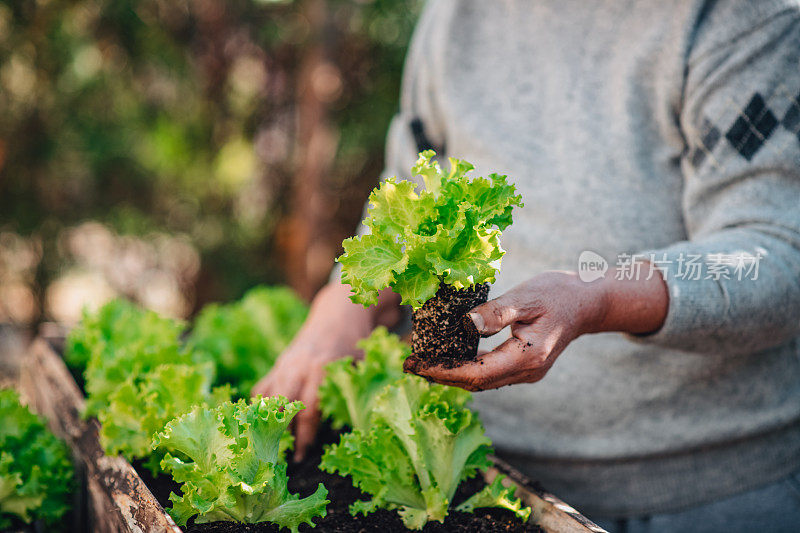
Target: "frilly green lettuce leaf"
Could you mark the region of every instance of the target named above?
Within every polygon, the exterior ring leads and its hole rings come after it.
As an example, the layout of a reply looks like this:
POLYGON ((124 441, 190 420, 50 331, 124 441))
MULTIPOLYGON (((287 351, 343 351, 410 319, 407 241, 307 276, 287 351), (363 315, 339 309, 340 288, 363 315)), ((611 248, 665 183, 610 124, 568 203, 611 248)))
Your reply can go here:
POLYGON ((397 275, 393 286, 393 290, 401 295, 401 304, 406 305, 410 305, 415 308, 421 307, 426 301, 435 296, 441 284, 441 280, 435 273, 428 269, 422 269, 416 265, 412 265, 403 272, 397 275))
POLYGON ((129 460, 144 459, 147 466, 157 473, 161 457, 151 455, 150 443, 154 433, 163 429, 165 422, 198 405, 214 406, 231 398, 230 387, 210 388, 216 377, 215 365, 207 356, 186 348, 181 341, 184 323, 163 317, 122 300, 115 300, 105 305, 95 314, 85 313, 83 321, 70 335, 69 345, 74 354, 88 354, 88 363, 84 372, 87 397, 85 416, 96 416, 101 424, 99 436, 105 451, 110 454, 122 453, 129 460))
POLYGON ((314 494, 302 499, 288 491, 283 438, 292 419, 303 406, 300 402, 287 402, 284 397, 264 398, 258 397, 250 401, 227 402, 214 409, 199 406, 167 423, 163 431, 154 436, 152 446, 165 454, 161 464, 181 484, 182 496, 172 493, 169 499, 174 503, 170 513, 182 525, 194 515, 196 524, 222 520, 246 523, 271 522, 296 533, 301 523, 314 527, 313 518, 326 516, 327 491, 321 483, 314 494))
MULTIPOLYGON (((444 521, 458 484, 490 466, 490 443, 476 415, 465 406, 472 396, 464 390, 429 383, 419 377, 405 375, 386 385, 373 402, 373 413, 367 425, 342 436, 339 443, 326 447, 320 468, 328 472, 351 476, 354 484, 372 498, 366 502, 356 502, 351 508, 352 514, 373 512, 376 508, 397 509, 406 527, 420 530, 429 520, 444 521)), ((479 501, 487 500, 485 493, 479 501)))
POLYGON ((355 502, 350 509, 351 514, 355 515, 359 513, 367 514, 379 508, 398 509, 403 507, 426 509, 425 501, 415 477, 414 467, 401 442, 394 437, 390 429, 383 425, 377 424, 367 432, 356 430, 341 436, 339 443, 327 446, 320 465, 321 469, 330 473, 338 472, 342 475, 350 475, 355 486, 371 496, 371 500, 355 502))
POLYGON ((499 473, 491 483, 465 501, 456 508, 458 511, 469 512, 473 512, 477 508, 483 508, 494 507, 507 509, 511 511, 524 522, 527 522, 531 514, 531 507, 523 507, 521 500, 515 496, 515 488, 512 486, 505 487, 503 483, 505 476, 499 473))
POLYGON ((131 351, 135 352, 145 347, 159 346, 177 344, 181 333, 186 326, 183 322, 161 317, 155 312, 143 310, 125 299, 113 299, 93 314, 84 309, 81 323, 71 330, 66 340, 65 357, 67 363, 76 368, 84 369, 92 358, 98 361, 113 360, 117 349, 124 345, 131 351))
POLYGON ((85 372, 87 399, 84 416, 95 416, 107 408, 111 400, 111 396, 116 393, 121 384, 132 378, 136 380, 152 371, 164 363, 191 365, 193 361, 191 355, 177 344, 156 346, 139 347, 126 345, 117 347, 114 351, 113 357, 107 357, 103 359, 92 357, 85 372))
MULTIPOLYGON (((4 529, 11 526, 11 521, 9 515, 14 515, 26 524, 34 521, 35 511, 40 508, 44 500, 45 493, 37 483, 24 485, 22 474, 12 471, 13 458, 10 454, 0 451, 0 523, 4 529), (34 487, 39 490, 29 490, 34 487)), ((31 475, 37 475, 40 471, 39 466, 32 466, 31 475)))
POLYGON ((192 354, 181 346, 180 336, 185 327, 185 323, 163 317, 152 311, 144 310, 124 300, 114 300, 105 305, 95 314, 85 314, 82 322, 69 334, 67 353, 84 353, 77 346, 86 347, 89 357, 84 373, 87 396, 85 416, 98 415, 109 403, 111 395, 131 376, 136 377, 146 373, 167 362, 177 364, 191 364, 197 361, 192 354))
POLYGON ((415 192, 416 184, 405 180, 398 181, 394 178, 388 178, 376 189, 372 192, 369 198, 370 206, 370 216, 367 220, 373 232, 385 235, 402 235, 408 227, 415 231, 422 222, 435 215, 434 208, 435 204, 432 195, 423 191, 422 198, 415 192))
POLYGON ((267 373, 272 367, 279 354, 287 347, 304 321, 309 307, 288 287, 268 287, 262 286, 250 290, 240 301, 224 305, 212 304, 205 307, 197 317, 187 341, 188 348, 199 357, 213 361, 217 369, 217 384, 227 383, 235 386, 241 395, 247 396, 255 381, 267 373))
MULTIPOLYGON (((231 392, 228 386, 211 390, 211 383, 214 377, 213 365, 208 362, 193 365, 181 364, 163 364, 144 374, 130 376, 109 395, 108 405, 97 415, 101 425, 99 433, 100 441, 106 453, 115 454, 120 453, 128 459, 147 458, 150 454, 152 436, 163 428, 167 421, 190 410, 195 405, 215 406, 230 399, 231 392)), ((148 463, 157 473, 158 456, 148 463)))
POLYGON ((69 507, 70 493, 74 485, 72 464, 66 445, 48 431, 42 420, 20 404, 18 394, 10 389, 2 389, 0 393, 0 486, 0 530, 12 526, 12 516, 25 523, 42 520, 49 524, 55 523, 69 507))
POLYGON ((413 463, 423 490, 438 489, 445 500, 449 503, 459 483, 477 474, 478 470, 491 466, 487 456, 491 449, 491 442, 484 434, 483 427, 475 414, 465 407, 472 395, 461 389, 433 384, 415 376, 405 376, 385 389, 376 401, 375 418, 390 427, 396 437, 400 439, 413 463))
POLYGON ((434 295, 442 282, 459 289, 494 281, 504 252, 500 245, 500 232, 512 222, 512 208, 522 206, 521 198, 505 176, 492 174, 487 178, 473 178, 468 175, 474 168, 469 162, 450 158, 451 170, 446 174, 432 158, 435 154, 430 150, 421 153, 411 172, 423 178, 425 189, 418 192, 412 182, 389 178, 373 191, 369 199, 368 217, 363 221, 371 233, 347 239, 343 242, 344 253, 337 259, 342 265, 341 281, 352 288, 351 300, 366 306, 375 304, 379 290, 390 287, 401 296, 403 303, 418 308, 434 295))
POLYGON ((418 159, 411 170, 413 175, 422 177, 425 185, 425 190, 434 195, 438 194, 442 186, 442 181, 444 175, 440 166, 433 158, 436 154, 433 150, 426 150, 419 153, 418 159))
POLYGON ((494 282, 504 251, 500 245, 500 231, 496 229, 480 229, 466 232, 465 228, 474 227, 477 215, 473 212, 465 210, 463 205, 458 211, 450 229, 440 225, 436 234, 430 238, 437 244, 429 247, 430 251, 426 258, 433 272, 447 284, 459 290, 479 283, 494 282))
MULTIPOLYGON (((179 452, 192 460, 194 468, 176 468, 176 463, 166 469, 171 472, 178 482, 187 482, 189 473, 195 471, 214 472, 217 462, 224 463, 230 461, 233 455, 231 449, 236 443, 236 439, 227 433, 222 426, 221 409, 230 404, 224 404, 217 409, 210 409, 198 406, 187 413, 170 421, 164 426, 164 430, 156 434, 153 438, 153 447, 159 447, 172 452, 179 452)), ((181 461, 182 466, 186 464, 181 461)))
POLYGON ((351 285, 353 294, 351 300, 366 305, 376 304, 378 292, 384 288, 394 283, 396 274, 405 270, 408 265, 408 256, 393 236, 384 234, 374 233, 343 240, 342 245, 345 253, 338 259, 342 264, 342 282, 351 285))
POLYGON ((374 399, 384 386, 402 376, 402 361, 410 355, 410 348, 395 335, 391 334, 383 327, 377 327, 369 337, 360 341, 357 345, 364 353, 364 358, 354 363, 351 357, 336 360, 326 366, 326 377, 319 389, 320 407, 324 416, 330 419, 333 427, 337 429, 347 426, 351 428, 366 430, 369 426, 369 420, 373 412, 374 399))
MULTIPOLYGON (((162 430, 167 421, 189 411, 194 406, 214 407, 230 400, 233 390, 227 385, 211 389, 215 382, 232 380, 246 393, 254 380, 268 371, 277 356, 288 344, 307 314, 307 307, 290 289, 260 287, 250 291, 241 301, 227 306, 211 306, 202 313, 186 346, 180 341, 185 324, 158 315, 122 300, 112 301, 93 314, 85 313, 83 322, 70 336, 70 349, 77 361, 89 357, 85 372, 87 396, 86 416, 96 415, 101 423, 100 440, 108 454, 120 453, 129 459, 144 459, 147 466, 157 473, 162 456, 150 448, 153 434, 162 430), (225 373, 223 379, 217 379, 217 371, 225 373)), ((292 446, 292 435, 282 432, 278 443, 281 453, 292 446)))

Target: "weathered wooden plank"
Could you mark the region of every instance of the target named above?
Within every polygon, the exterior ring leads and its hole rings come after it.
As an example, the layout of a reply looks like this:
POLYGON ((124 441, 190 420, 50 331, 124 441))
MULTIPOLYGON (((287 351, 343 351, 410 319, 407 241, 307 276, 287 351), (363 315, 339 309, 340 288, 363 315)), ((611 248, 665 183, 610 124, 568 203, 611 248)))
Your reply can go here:
POLYGON ((495 476, 501 473, 506 475, 518 488, 517 494, 532 510, 531 520, 549 533, 605 533, 604 529, 595 524, 576 510, 555 496, 542 489, 526 476, 504 461, 496 457, 490 457, 495 465, 487 473, 487 481, 493 480, 495 476))
POLYGON ((182 533, 178 527, 157 501, 129 463, 120 457, 111 457, 104 454, 98 439, 98 424, 96 420, 83 420, 81 414, 84 404, 84 397, 63 362, 46 341, 40 338, 31 345, 21 370, 20 387, 33 409, 47 418, 50 429, 57 435, 65 440, 72 450, 79 467, 85 471, 88 489, 90 530, 99 533, 135 532, 140 533, 159 532, 182 533))

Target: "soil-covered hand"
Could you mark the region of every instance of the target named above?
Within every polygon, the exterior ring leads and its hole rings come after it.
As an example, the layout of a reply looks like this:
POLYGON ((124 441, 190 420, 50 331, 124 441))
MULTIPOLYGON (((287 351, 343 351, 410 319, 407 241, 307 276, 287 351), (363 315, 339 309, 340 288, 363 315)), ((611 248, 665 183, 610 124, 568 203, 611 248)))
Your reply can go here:
POLYGON ((310 444, 314 441, 320 417, 317 391, 324 378, 326 364, 336 359, 349 355, 359 356, 354 346, 358 340, 367 336, 378 323, 390 323, 399 317, 398 301, 394 300, 391 295, 383 295, 376 308, 367 309, 348 300, 349 288, 337 283, 331 283, 321 290, 312 303, 309 317, 290 345, 278 358, 272 370, 253 387, 251 394, 266 396, 283 395, 289 399, 302 401, 306 407, 294 418, 292 427, 295 435, 295 460, 301 460, 310 444))
POLYGON ((431 366, 413 356, 405 361, 404 369, 443 384, 461 387, 473 391, 491 389, 518 383, 532 383, 542 379, 568 344, 582 334, 606 331, 622 331, 632 333, 644 333, 657 330, 664 322, 668 306, 668 296, 663 279, 657 275, 648 280, 616 280, 613 273, 603 279, 590 283, 582 282, 575 273, 554 271, 540 274, 497 298, 475 308, 468 314, 481 336, 491 336, 510 325, 510 338, 490 352, 481 354, 474 360, 455 367, 431 366))

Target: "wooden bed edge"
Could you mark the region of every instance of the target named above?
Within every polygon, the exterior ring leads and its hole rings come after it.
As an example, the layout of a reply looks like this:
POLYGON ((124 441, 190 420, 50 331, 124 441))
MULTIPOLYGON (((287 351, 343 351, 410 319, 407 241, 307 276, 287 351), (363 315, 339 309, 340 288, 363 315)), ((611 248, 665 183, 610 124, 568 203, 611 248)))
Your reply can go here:
POLYGON ((77 470, 85 472, 89 505, 90 530, 98 532, 183 533, 158 502, 130 464, 121 457, 106 456, 103 451, 98 438, 99 425, 95 419, 84 420, 81 415, 85 403, 82 393, 63 361, 43 338, 36 338, 27 351, 20 372, 20 389, 32 409, 47 419, 48 425, 53 433, 65 440, 72 451, 77 470))
POLYGON ((494 466, 487 473, 487 480, 491 481, 499 474, 504 474, 517 488, 517 496, 521 498, 525 504, 531 507, 532 511, 531 521, 549 532, 568 533, 605 533, 604 529, 594 523, 571 506, 550 493, 542 489, 528 477, 503 460, 495 456, 490 456, 494 466))

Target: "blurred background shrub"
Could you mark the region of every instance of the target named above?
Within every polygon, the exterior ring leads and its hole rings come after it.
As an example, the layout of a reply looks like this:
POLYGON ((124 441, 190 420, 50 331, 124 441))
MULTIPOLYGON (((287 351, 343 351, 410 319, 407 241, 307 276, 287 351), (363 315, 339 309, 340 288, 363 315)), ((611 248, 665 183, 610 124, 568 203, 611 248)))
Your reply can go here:
POLYGON ((172 316, 189 317, 208 301, 235 298, 257 283, 287 283, 308 299, 326 280, 342 239, 355 229, 364 202, 381 169, 385 131, 396 108, 404 54, 421 2, 382 0, 23 0, 0 2, 0 321, 34 324, 44 319, 76 320, 84 303, 94 307, 118 293, 172 316))

